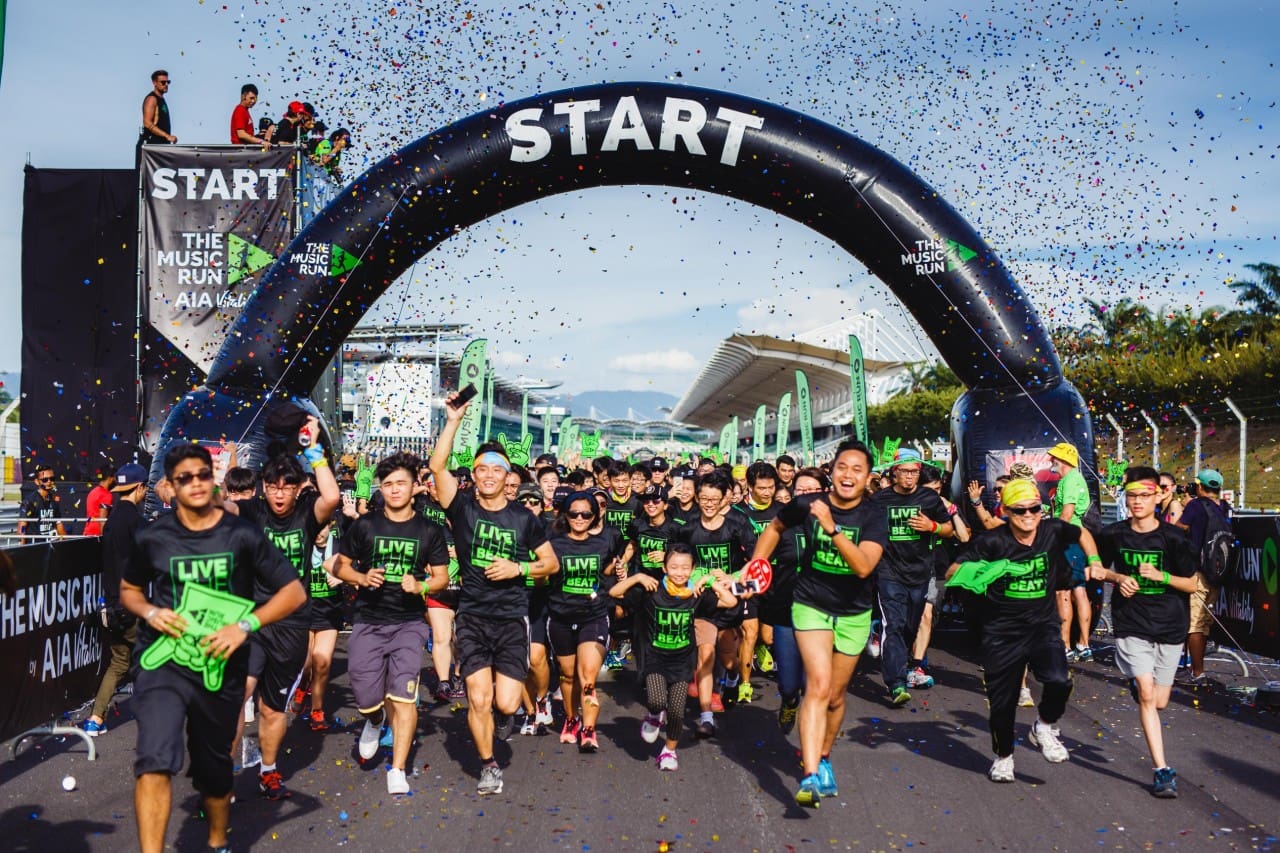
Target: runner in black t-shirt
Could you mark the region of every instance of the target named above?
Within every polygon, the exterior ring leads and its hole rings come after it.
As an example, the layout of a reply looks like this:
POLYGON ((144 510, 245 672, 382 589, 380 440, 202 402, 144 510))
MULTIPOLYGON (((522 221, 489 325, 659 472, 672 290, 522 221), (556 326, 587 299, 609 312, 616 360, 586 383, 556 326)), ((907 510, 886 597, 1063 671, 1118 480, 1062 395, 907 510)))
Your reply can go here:
MULTIPOLYGON (((340 493, 320 440, 318 419, 309 416, 303 426, 314 439, 303 453, 316 478, 317 488, 304 490, 306 479, 301 462, 286 450, 268 459, 262 469, 263 497, 227 503, 225 508, 258 526, 293 566, 309 597, 307 604, 250 639, 249 672, 246 685, 246 700, 257 696, 259 713, 258 736, 261 755, 259 790, 267 799, 278 800, 289 796, 276 762, 288 721, 285 712, 290 703, 290 692, 307 662, 312 621, 311 601, 311 552, 320 529, 331 518, 340 501, 340 493)), ((294 698, 295 712, 301 713, 303 696, 294 698)))
POLYGON ((369 761, 377 754, 383 720, 390 721, 393 742, 391 766, 386 777, 388 794, 409 794, 405 769, 418 718, 417 702, 423 652, 429 631, 424 617, 427 596, 444 590, 448 583, 448 553, 443 529, 414 510, 413 500, 420 462, 413 454, 398 452, 378 462, 375 473, 384 502, 382 510, 363 515, 340 541, 335 575, 358 588, 353 629, 348 641, 348 665, 353 696, 366 721, 358 740, 359 757, 369 761))
POLYGON ((603 663, 605 647, 609 636, 609 612, 611 600, 602 588, 606 579, 615 577, 623 549, 623 541, 614 528, 606 526, 599 534, 589 533, 599 514, 596 502, 584 491, 567 498, 562 519, 556 523, 550 543, 560 563, 560 571, 552 577, 548 602, 548 637, 558 663, 562 696, 566 718, 560 737, 560 743, 577 744, 581 753, 596 752, 599 747, 595 729, 600 707, 595 681, 603 663))
POLYGON ((638 498, 632 491, 632 470, 623 460, 614 460, 608 469, 608 498, 603 520, 605 525, 616 529, 624 535, 633 519, 642 514, 638 498))
POLYGON ((984 594, 983 655, 984 679, 988 699, 992 745, 996 758, 988 775, 995 782, 1014 782, 1014 726, 1023 672, 1027 666, 1043 686, 1038 719, 1031 729, 1028 742, 1040 748, 1048 762, 1066 762, 1070 757, 1054 724, 1063 716, 1073 685, 1061 639, 1055 592, 1067 582, 1057 569, 1059 555, 1066 546, 1079 543, 1089 564, 1100 561, 1089 531, 1055 518, 1044 518, 1040 495, 1032 480, 1015 479, 1006 486, 1002 495, 1006 524, 976 536, 961 551, 956 563, 947 570, 950 580, 965 563, 989 569, 1004 566, 1004 570, 988 582, 984 594))
MULTIPOLYGON (((902 706, 912 699, 908 689, 908 676, 912 671, 910 651, 920 624, 930 581, 934 575, 933 535, 950 536, 953 532, 950 516, 939 494, 919 484, 923 461, 917 452, 903 449, 888 472, 892 485, 877 492, 869 500, 884 515, 889 540, 877 570, 876 591, 883 629, 881 668, 885 685, 895 706, 902 706)), ((927 687, 933 683, 917 680, 914 686, 927 687)))
MULTIPOLYGON (((677 540, 690 545, 694 553, 696 576, 710 574, 717 578, 737 572, 745 565, 756 538, 744 515, 732 511, 724 512, 724 501, 732 486, 730 478, 722 472, 714 471, 698 480, 696 491, 700 517, 677 531, 677 540)), ((713 675, 717 658, 726 672, 725 689, 732 689, 732 700, 737 696, 737 646, 744 607, 740 606, 730 610, 719 610, 705 618, 695 619, 697 647, 697 668, 694 682, 700 707, 700 716, 694 732, 698 737, 709 738, 716 734, 715 713, 723 710, 721 693, 713 690, 713 675)))
POLYGON ((438 502, 433 478, 424 470, 419 473, 418 493, 415 498, 415 508, 423 517, 440 525, 444 531, 449 552, 449 583, 445 590, 427 597, 427 617, 432 637, 431 657, 437 678, 434 697, 439 702, 446 703, 465 696, 459 679, 455 684, 455 657, 453 651, 453 632, 460 587, 459 571, 453 539, 445 510, 438 502))
MULTIPOLYGON (((680 527, 668 514, 668 493, 667 488, 650 483, 639 497, 641 504, 641 515, 636 517, 627 531, 627 538, 632 544, 630 565, 627 574, 645 573, 656 579, 662 578, 666 549, 675 538, 680 527)), ((632 627, 633 647, 639 672, 644 670, 643 658, 647 644, 643 613, 629 608, 624 598, 623 609, 629 613, 632 627)))
POLYGON ((527 577, 546 578, 559 571, 559 563, 538 519, 526 510, 510 504, 503 495, 505 476, 512 466, 497 443, 478 447, 473 467, 474 491, 460 492, 457 479, 447 468, 458 426, 469 404, 454 407, 455 395, 445 403, 446 421, 429 461, 440 503, 445 508, 453 531, 462 584, 456 624, 456 649, 468 696, 468 723, 482 764, 477 793, 483 796, 502 792, 502 772, 493 757, 496 710, 504 727, 519 707, 528 670, 529 641, 527 577))
POLYGON ((706 585, 712 576, 703 575, 698 582, 693 582, 693 551, 686 543, 672 542, 665 553, 665 572, 661 580, 639 571, 615 584, 610 593, 613 597, 629 599, 631 608, 640 614, 646 626, 640 634, 646 647, 640 671, 646 694, 647 713, 641 725, 641 738, 649 743, 655 742, 665 722, 666 741, 656 760, 660 770, 671 771, 678 769, 677 745, 682 732, 688 685, 693 673, 695 650, 694 622, 696 617, 711 615, 718 608, 735 608, 738 602, 730 590, 728 577, 722 576, 706 585))
POLYGON ((232 784, 231 743, 243 703, 248 651, 244 644, 251 632, 283 618, 307 601, 295 570, 257 527, 224 511, 214 500, 212 458, 204 446, 177 442, 164 456, 165 477, 175 488, 177 509, 138 531, 133 556, 121 582, 121 604, 142 620, 137 646, 140 668, 131 705, 138 724, 135 803, 140 847, 144 853, 159 853, 163 848, 171 804, 171 778, 181 770, 188 751, 193 785, 203 795, 210 849, 225 850, 232 784), (253 601, 256 589, 271 591, 271 597, 255 608, 253 601))
POLYGON ((673 471, 671 493, 667 515, 678 525, 683 526, 698 518, 700 513, 695 498, 695 476, 691 468, 686 467, 673 471))
MULTIPOLYGON (((738 674, 741 680, 735 701, 749 703, 753 698, 753 688, 750 680, 753 664, 759 658, 762 672, 773 671, 773 662, 769 647, 773 643, 772 630, 768 625, 762 629, 758 613, 759 601, 752 599, 745 602, 738 652, 738 674)), ((757 460, 746 469, 747 492, 742 503, 736 504, 733 508, 746 516, 756 537, 776 517, 782 506, 774 500, 778 482, 778 473, 772 464, 757 460)))
POLYGON ((823 796, 836 796, 838 789, 829 755, 844 718, 846 690, 870 632, 872 598, 870 578, 880 559, 887 540, 884 513, 870 506, 865 494, 872 463, 870 451, 858 441, 847 440, 838 445, 832 469, 832 488, 827 494, 802 496, 788 504, 761 534, 752 557, 766 559, 772 555, 786 529, 803 525, 806 535, 805 549, 800 559, 791 617, 805 672, 805 689, 799 716, 803 776, 795 800, 802 806, 816 807, 823 796))
POLYGON ((1189 620, 1188 596, 1196 590, 1194 553, 1186 532, 1161 520, 1158 513, 1162 476, 1150 467, 1131 467, 1126 471, 1125 500, 1130 517, 1103 528, 1097 541, 1102 563, 1094 568, 1090 579, 1115 583, 1118 594, 1111 598, 1117 665, 1129 679, 1154 767, 1153 794, 1163 799, 1177 796, 1176 771, 1165 761, 1163 728, 1159 713, 1168 703, 1189 620))

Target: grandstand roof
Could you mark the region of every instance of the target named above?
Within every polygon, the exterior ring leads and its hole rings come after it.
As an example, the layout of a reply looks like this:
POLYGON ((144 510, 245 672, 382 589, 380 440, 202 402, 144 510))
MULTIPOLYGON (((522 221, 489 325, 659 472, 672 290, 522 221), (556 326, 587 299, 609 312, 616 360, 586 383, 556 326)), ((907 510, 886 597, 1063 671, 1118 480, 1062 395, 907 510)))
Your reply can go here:
MULTIPOLYGON (((673 409, 671 419, 716 429, 735 415, 750 420, 760 403, 775 411, 783 393, 796 390, 795 370, 803 369, 809 381, 815 412, 823 408, 819 398, 826 399, 826 408, 834 407, 840 399, 848 400, 850 390, 848 353, 796 340, 785 340, 768 336, 735 334, 721 342, 698 376, 673 409)), ((903 366, 903 362, 873 360, 863 359, 867 374, 903 366)))

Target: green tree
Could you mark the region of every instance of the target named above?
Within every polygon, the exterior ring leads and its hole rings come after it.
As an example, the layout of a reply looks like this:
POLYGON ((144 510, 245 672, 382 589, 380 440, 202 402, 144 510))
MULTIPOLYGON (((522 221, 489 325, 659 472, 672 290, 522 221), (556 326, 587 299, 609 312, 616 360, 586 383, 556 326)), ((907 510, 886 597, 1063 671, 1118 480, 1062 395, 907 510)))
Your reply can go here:
POLYGON ((1275 318, 1280 312, 1280 265, 1262 262, 1245 266, 1259 276, 1259 281, 1236 280, 1229 283, 1229 287, 1236 293, 1237 302, 1247 309, 1269 318, 1275 318))

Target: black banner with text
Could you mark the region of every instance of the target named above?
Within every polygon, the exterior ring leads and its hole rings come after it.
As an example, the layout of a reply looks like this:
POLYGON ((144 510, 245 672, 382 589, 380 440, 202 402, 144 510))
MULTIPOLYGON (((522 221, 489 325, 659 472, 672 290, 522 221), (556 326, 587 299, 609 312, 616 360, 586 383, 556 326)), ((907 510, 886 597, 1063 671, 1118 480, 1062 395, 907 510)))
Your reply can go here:
POLYGON ((0 591, 0 741, 8 740, 27 729, 48 722, 93 697, 103 663, 99 600, 102 596, 101 547, 97 537, 57 541, 5 550, 16 570, 16 591, 12 596, 0 591))
POLYGON ((1232 568, 1219 590, 1214 606, 1214 613, 1219 624, 1214 627, 1213 638, 1221 643, 1270 658, 1280 658, 1280 517, 1272 515, 1258 516, 1236 516, 1232 525, 1238 543, 1232 558, 1232 568))

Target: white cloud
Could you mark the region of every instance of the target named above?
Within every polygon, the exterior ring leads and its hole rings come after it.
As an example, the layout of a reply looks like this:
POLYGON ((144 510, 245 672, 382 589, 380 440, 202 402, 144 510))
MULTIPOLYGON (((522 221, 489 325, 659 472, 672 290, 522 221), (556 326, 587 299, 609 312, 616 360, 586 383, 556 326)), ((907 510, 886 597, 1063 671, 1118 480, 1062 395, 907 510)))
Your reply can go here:
POLYGON ((695 372, 700 366, 696 358, 688 350, 674 349, 661 350, 617 356, 610 360, 608 369, 621 372, 650 375, 655 374, 683 374, 695 372))

